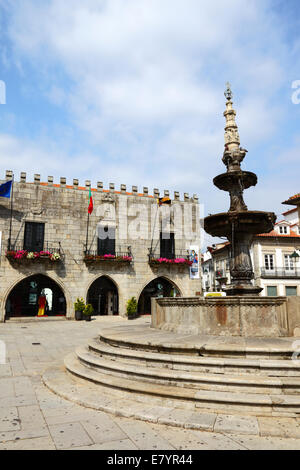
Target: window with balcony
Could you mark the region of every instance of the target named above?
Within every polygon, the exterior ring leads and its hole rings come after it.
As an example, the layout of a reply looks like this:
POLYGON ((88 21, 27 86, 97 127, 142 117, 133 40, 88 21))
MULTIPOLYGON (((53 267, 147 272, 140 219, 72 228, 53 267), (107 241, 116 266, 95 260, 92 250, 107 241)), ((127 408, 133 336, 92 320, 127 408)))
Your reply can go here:
POLYGON ((44 247, 44 234, 45 224, 43 223, 29 222, 25 222, 24 243, 24 250, 31 252, 41 252, 44 247))
POLYGON ((171 233, 161 232, 160 235, 160 257, 163 258, 170 259, 174 259, 175 257, 175 244, 174 233, 170 232, 171 233))
POLYGON ((295 270, 295 266, 293 258, 289 255, 285 254, 287 255, 284 255, 284 264, 285 270, 289 271, 289 270, 293 271, 295 270))
POLYGON ((115 228, 110 228, 112 227, 105 226, 98 234, 97 251, 97 255, 108 255, 106 254, 114 255, 116 254, 115 245, 115 228))
POLYGON ((274 270, 275 266, 274 265, 274 255, 270 254, 267 254, 265 255, 264 256, 265 270, 270 271, 274 270))

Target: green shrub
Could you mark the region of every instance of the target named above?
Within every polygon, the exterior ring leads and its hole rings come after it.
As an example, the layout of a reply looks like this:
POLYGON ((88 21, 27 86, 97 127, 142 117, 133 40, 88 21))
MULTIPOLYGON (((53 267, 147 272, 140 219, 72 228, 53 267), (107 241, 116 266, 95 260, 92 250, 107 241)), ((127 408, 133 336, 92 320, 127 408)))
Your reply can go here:
POLYGON ((85 308, 85 303, 83 298, 77 298, 76 302, 74 304, 75 311, 78 311, 83 312, 85 308))
POLYGON ((91 316, 94 312, 93 306, 91 304, 87 304, 84 309, 83 312, 83 314, 87 316, 91 316))
POLYGON ((132 316, 136 314, 137 312, 137 307, 138 307, 136 298, 134 297, 133 297, 127 301, 127 310, 126 312, 127 316, 132 316))

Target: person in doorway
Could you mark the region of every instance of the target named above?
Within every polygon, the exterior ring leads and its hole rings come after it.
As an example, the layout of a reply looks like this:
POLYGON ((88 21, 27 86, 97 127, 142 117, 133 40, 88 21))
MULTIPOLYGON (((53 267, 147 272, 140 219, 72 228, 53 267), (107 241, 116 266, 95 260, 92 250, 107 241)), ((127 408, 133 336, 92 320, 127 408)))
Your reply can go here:
POLYGON ((39 308, 38 312, 38 316, 44 316, 45 314, 45 313, 46 304, 47 300, 43 289, 40 296, 39 295, 38 304, 39 308))

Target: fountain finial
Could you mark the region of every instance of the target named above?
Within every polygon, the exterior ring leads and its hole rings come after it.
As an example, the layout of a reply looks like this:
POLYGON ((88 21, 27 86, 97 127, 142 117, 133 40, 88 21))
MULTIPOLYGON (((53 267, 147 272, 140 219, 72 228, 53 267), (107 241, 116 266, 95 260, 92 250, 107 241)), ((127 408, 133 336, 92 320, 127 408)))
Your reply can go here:
POLYGON ((231 101, 232 99, 233 93, 232 95, 231 85, 228 81, 226 84, 226 88, 227 87, 224 93, 224 95, 228 101, 231 101))

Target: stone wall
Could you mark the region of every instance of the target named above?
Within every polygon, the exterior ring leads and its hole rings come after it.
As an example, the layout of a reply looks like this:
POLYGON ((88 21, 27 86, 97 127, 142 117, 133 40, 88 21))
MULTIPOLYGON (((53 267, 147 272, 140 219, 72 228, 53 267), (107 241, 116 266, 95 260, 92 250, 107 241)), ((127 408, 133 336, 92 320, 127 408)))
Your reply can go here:
MULTIPOLYGON (((83 256, 86 244, 88 198, 90 182, 86 181, 85 186, 80 187, 77 179, 67 186, 65 177, 60 179, 60 184, 54 184, 51 176, 46 183, 40 182, 40 175, 35 175, 34 182, 26 182, 26 173, 22 173, 20 181, 13 184, 13 212, 11 241, 13 246, 22 246, 24 238, 24 226, 27 221, 45 223, 45 246, 60 247, 63 254, 63 260, 55 263, 43 262, 19 263, 8 260, 5 255, 8 244, 10 220, 10 199, 0 198, 0 229, 2 237, 0 274, 1 278, 0 291, 0 321, 4 321, 6 300, 13 287, 25 277, 35 274, 44 274, 53 279, 62 289, 66 297, 68 318, 73 318, 74 314, 73 304, 78 296, 86 298, 89 287, 98 277, 105 275, 112 279, 118 289, 120 314, 125 315, 126 302, 132 295, 138 299, 144 287, 155 278, 163 276, 176 285, 182 295, 193 296, 201 290, 201 280, 190 280, 188 266, 168 266, 150 267, 148 260, 148 254, 153 234, 155 238, 153 248, 159 244, 159 231, 164 219, 164 209, 157 210, 157 199, 159 192, 155 189, 153 195, 148 195, 148 187, 140 193, 135 185, 129 193, 123 184, 118 192, 112 183, 108 190, 103 189, 103 185, 100 181, 92 191, 94 210, 89 219, 89 231, 88 250, 97 250, 97 226, 101 224, 116 227, 116 251, 126 251, 130 245, 134 262, 126 265, 85 263, 83 256)), ((182 201, 176 191, 172 203, 172 211, 191 213, 193 233, 189 239, 184 235, 175 239, 175 251, 187 250, 191 244, 200 245, 200 238, 198 206, 198 198, 194 195, 191 199, 187 193, 182 201)), ((6 179, 11 179, 11 172, 7 172, 6 179)), ((170 226, 172 231, 173 226, 172 217, 170 226)), ((164 195, 170 194, 165 190, 164 195)))

